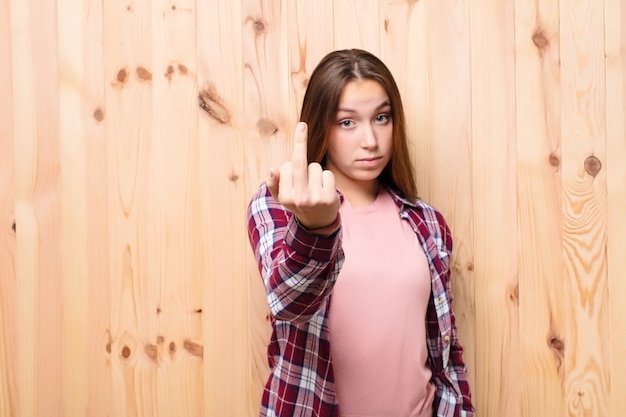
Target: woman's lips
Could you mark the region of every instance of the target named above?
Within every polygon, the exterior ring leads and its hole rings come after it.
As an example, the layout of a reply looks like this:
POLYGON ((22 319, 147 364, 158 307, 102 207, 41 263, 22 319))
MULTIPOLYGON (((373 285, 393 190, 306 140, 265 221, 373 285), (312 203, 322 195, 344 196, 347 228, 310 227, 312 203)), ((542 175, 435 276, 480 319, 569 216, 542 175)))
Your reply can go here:
POLYGON ((357 163, 367 166, 376 166, 382 158, 383 157, 370 157, 366 158, 363 158, 357 159, 357 163))

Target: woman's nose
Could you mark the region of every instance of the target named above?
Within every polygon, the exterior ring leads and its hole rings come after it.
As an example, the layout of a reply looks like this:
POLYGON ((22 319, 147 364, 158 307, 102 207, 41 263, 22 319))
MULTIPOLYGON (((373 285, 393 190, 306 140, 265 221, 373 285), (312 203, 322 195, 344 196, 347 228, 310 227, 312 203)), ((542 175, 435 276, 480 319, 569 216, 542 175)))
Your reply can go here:
POLYGON ((363 127, 361 146, 365 148, 372 148, 377 146, 377 140, 375 132, 373 126, 368 124, 363 127))

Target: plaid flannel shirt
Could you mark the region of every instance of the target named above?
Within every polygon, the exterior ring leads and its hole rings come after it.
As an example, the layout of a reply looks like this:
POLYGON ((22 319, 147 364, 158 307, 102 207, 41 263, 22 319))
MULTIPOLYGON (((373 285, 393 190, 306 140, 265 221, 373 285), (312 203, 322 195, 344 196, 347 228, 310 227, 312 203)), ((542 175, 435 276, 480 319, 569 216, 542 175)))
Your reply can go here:
MULTIPOLYGON (((335 394, 327 321, 330 298, 344 258, 341 242, 341 229, 327 237, 312 234, 298 224, 296 217, 273 199, 266 186, 262 184, 248 206, 248 224, 249 238, 266 290, 268 303, 271 311, 273 331, 268 348, 268 357, 271 373, 263 393, 260 417, 339 417, 339 408, 335 394)), ((436 390, 432 415, 443 417, 470 417, 474 415, 465 365, 462 358, 462 348, 457 337, 454 314, 451 309, 452 296, 449 283, 449 265, 452 246, 451 234, 441 214, 423 201, 407 202, 390 189, 401 218, 407 220, 414 230, 427 256, 431 273, 431 295, 426 315, 427 346, 432 377, 436 390)))

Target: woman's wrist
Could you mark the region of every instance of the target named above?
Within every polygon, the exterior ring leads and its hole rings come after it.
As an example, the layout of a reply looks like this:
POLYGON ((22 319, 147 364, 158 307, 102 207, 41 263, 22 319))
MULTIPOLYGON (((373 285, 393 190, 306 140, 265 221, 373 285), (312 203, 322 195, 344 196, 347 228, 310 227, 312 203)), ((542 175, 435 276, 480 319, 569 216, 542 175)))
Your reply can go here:
POLYGON ((338 212, 335 220, 329 225, 317 228, 310 229, 301 224, 301 226, 309 232, 309 233, 321 236, 327 237, 335 233, 339 229, 340 225, 340 216, 338 212))

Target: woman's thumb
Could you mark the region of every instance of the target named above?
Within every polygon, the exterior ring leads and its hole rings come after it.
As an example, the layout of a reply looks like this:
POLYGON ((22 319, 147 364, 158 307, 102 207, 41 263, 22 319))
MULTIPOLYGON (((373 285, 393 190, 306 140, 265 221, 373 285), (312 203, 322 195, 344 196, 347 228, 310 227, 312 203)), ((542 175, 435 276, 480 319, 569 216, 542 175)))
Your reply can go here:
POLYGON ((266 185, 272 196, 277 202, 278 200, 278 192, 280 175, 278 170, 274 169, 270 169, 268 177, 266 181, 266 185))

